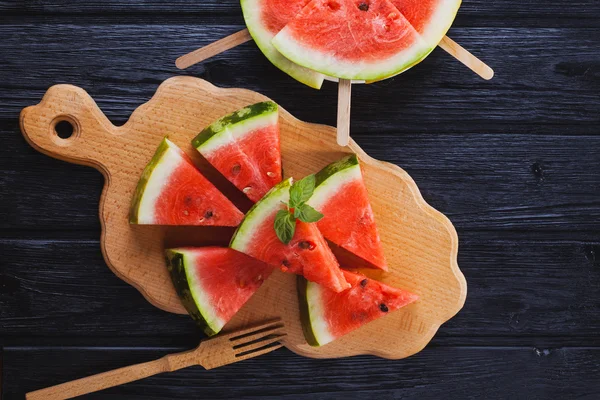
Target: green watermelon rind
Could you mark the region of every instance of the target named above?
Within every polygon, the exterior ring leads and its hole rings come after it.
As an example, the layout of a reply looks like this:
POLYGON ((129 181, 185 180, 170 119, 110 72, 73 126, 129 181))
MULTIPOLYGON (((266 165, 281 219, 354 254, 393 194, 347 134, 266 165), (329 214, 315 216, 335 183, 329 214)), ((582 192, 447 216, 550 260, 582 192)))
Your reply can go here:
POLYGON ((182 303, 192 318, 208 336, 214 336, 223 328, 212 325, 209 321, 211 318, 204 317, 208 314, 207 310, 208 306, 200 304, 198 294, 193 292, 198 288, 192 288, 190 284, 190 275, 188 272, 188 266, 191 261, 186 261, 186 254, 184 250, 172 249, 168 249, 166 252, 167 267, 171 277, 173 284, 182 303))
POLYGON ((167 138, 165 136, 152 158, 143 171, 135 190, 130 208, 130 215, 129 222, 132 224, 137 224, 139 220, 139 211, 146 188, 154 170, 161 162, 164 156, 171 147, 167 138))
POLYGON ((288 178, 279 183, 269 190, 262 199, 252 206, 234 233, 230 243, 229 247, 240 252, 245 252, 247 246, 247 242, 252 238, 252 234, 256 227, 260 225, 264 220, 276 210, 279 205, 283 206, 282 202, 288 203, 289 199, 289 190, 293 182, 293 178, 288 178))
POLYGON ((257 4, 256 0, 242 0, 240 1, 246 25, 250 34, 261 51, 269 61, 279 69, 298 81, 306 85, 315 89, 320 89, 324 79, 324 75, 294 63, 286 58, 271 45, 272 34, 266 31, 262 26, 260 19, 261 7, 257 4))
POLYGON ((354 153, 328 165, 315 174, 315 189, 312 196, 306 203, 319 210, 325 202, 342 188, 344 184, 362 178, 358 157, 354 153))
POLYGON ((253 125, 262 126, 277 123, 278 117, 278 107, 276 103, 272 101, 264 101, 248 106, 222 117, 201 131, 192 141, 192 145, 202 154, 212 151, 224 145, 230 144, 232 139, 230 135, 226 135, 228 131, 235 131, 246 132, 252 129, 253 125))
POLYGON ((319 347, 333 341, 335 338, 331 336, 329 332, 323 331, 327 328, 322 328, 323 332, 320 333, 316 323, 324 324, 327 322, 323 318, 313 314, 317 311, 316 303, 311 300, 311 291, 316 290, 318 291, 323 290, 321 286, 313 282, 310 282, 301 276, 298 276, 297 281, 297 286, 299 305, 301 323, 305 339, 310 346, 315 347, 319 347))

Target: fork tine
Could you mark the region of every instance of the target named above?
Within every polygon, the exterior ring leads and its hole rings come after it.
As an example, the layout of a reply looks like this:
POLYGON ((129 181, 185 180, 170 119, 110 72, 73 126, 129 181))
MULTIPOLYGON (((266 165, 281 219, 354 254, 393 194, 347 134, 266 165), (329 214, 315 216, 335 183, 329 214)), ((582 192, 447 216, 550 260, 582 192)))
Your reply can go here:
POLYGON ((244 360, 262 355, 271 352, 280 348, 284 346, 283 345, 279 343, 275 343, 270 345, 264 346, 258 349, 258 350, 247 352, 241 353, 240 355, 236 355, 236 361, 239 361, 244 360))
POLYGON ((230 333, 221 337, 224 339, 228 339, 233 342, 235 342, 245 338, 251 335, 272 330, 283 327, 283 324, 281 318, 277 318, 268 321, 264 323, 230 333))
POLYGON ((253 351, 261 348, 273 343, 280 341, 287 334, 284 333, 280 334, 269 334, 262 337, 258 339, 250 341, 246 343, 237 345, 232 348, 236 351, 236 355, 242 355, 245 353, 253 351))
POLYGON ((232 340, 230 339, 234 349, 236 349, 250 344, 256 341, 269 336, 280 335, 285 335, 284 327, 281 325, 271 328, 265 329, 260 330, 255 333, 251 333, 243 336, 243 337, 232 340))

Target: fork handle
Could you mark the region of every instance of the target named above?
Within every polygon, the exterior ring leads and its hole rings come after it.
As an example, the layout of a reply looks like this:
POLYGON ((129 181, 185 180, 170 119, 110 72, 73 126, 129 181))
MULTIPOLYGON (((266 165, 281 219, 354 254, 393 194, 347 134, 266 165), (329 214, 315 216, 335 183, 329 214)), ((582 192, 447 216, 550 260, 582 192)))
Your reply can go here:
POLYGON ((164 372, 168 372, 173 371, 197 364, 197 357, 194 350, 168 355, 156 360, 124 367, 57 385, 27 393, 26 400, 51 400, 67 399, 98 391, 138 380, 164 372))

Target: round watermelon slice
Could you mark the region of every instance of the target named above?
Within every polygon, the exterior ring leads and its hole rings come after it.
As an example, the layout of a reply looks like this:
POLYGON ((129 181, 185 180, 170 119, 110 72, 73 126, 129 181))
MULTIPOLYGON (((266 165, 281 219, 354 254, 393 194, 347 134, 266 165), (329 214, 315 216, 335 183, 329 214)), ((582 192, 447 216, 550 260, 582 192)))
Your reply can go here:
POLYGON ((410 23, 389 0, 313 0, 305 7, 273 38, 272 43, 278 51, 293 62, 328 75, 340 78, 373 81, 394 75, 408 68, 421 60, 431 51, 433 47, 424 40, 410 23))
POLYGON ((277 67, 295 79, 315 89, 320 89, 324 79, 324 75, 296 64, 287 59, 273 46, 271 42, 273 38, 310 0, 241 0, 241 5, 247 27, 251 35, 258 46, 265 56, 277 67))
POLYGON ((297 221, 295 233, 291 241, 287 244, 282 243, 277 236, 274 228, 275 214, 286 207, 284 203, 289 202, 289 192, 292 182, 290 178, 283 181, 268 192, 263 199, 254 205, 246 215, 231 240, 230 247, 269 264, 286 272, 302 275, 310 281, 316 282, 330 289, 335 292, 339 292, 349 287, 334 256, 316 225, 297 221))
POLYGON ((211 183, 197 170, 187 155, 168 139, 164 138, 154 155, 143 171, 134 194, 130 210, 130 224, 178 225, 229 226, 238 226, 244 215, 211 183))
POLYGON ((332 291, 324 287, 299 277, 298 282, 298 289, 301 319, 306 340, 312 346, 322 346, 368 323, 417 300, 418 296, 409 292, 389 286, 368 278, 361 274, 343 271, 345 277, 351 288, 340 293, 332 291))
POLYGON ((179 248, 166 250, 167 266, 177 292, 183 304, 188 312, 204 331, 209 336, 217 334, 259 288, 272 272, 273 268, 262 262, 229 248, 211 247, 202 248, 179 248))
POLYGON ((222 117, 200 132, 192 141, 193 146, 223 175, 254 202, 259 200, 276 184, 282 180, 280 145, 279 136, 279 117, 277 104, 271 101, 267 101, 251 105, 222 117))
POLYGON ((320 212, 325 216, 317 223, 320 232, 330 241, 354 254, 378 268, 387 271, 387 267, 380 239, 357 156, 352 154, 325 167, 315 175, 316 185, 313 194, 307 203, 320 212))

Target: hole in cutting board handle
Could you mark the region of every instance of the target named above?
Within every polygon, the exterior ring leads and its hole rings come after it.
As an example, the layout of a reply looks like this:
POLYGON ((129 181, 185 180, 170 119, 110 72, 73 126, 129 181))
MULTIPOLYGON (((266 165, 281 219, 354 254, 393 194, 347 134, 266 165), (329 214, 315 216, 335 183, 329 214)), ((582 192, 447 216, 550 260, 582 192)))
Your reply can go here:
POLYGON ((73 143, 79 136, 80 132, 80 128, 78 123, 73 117, 66 115, 60 115, 53 120, 51 124, 51 130, 50 134, 54 142, 58 145, 63 146, 67 146, 73 143))
POLYGON ((74 131, 74 127, 69 121, 65 120, 56 123, 55 128, 54 128, 57 136, 62 139, 69 139, 72 135, 74 131))

